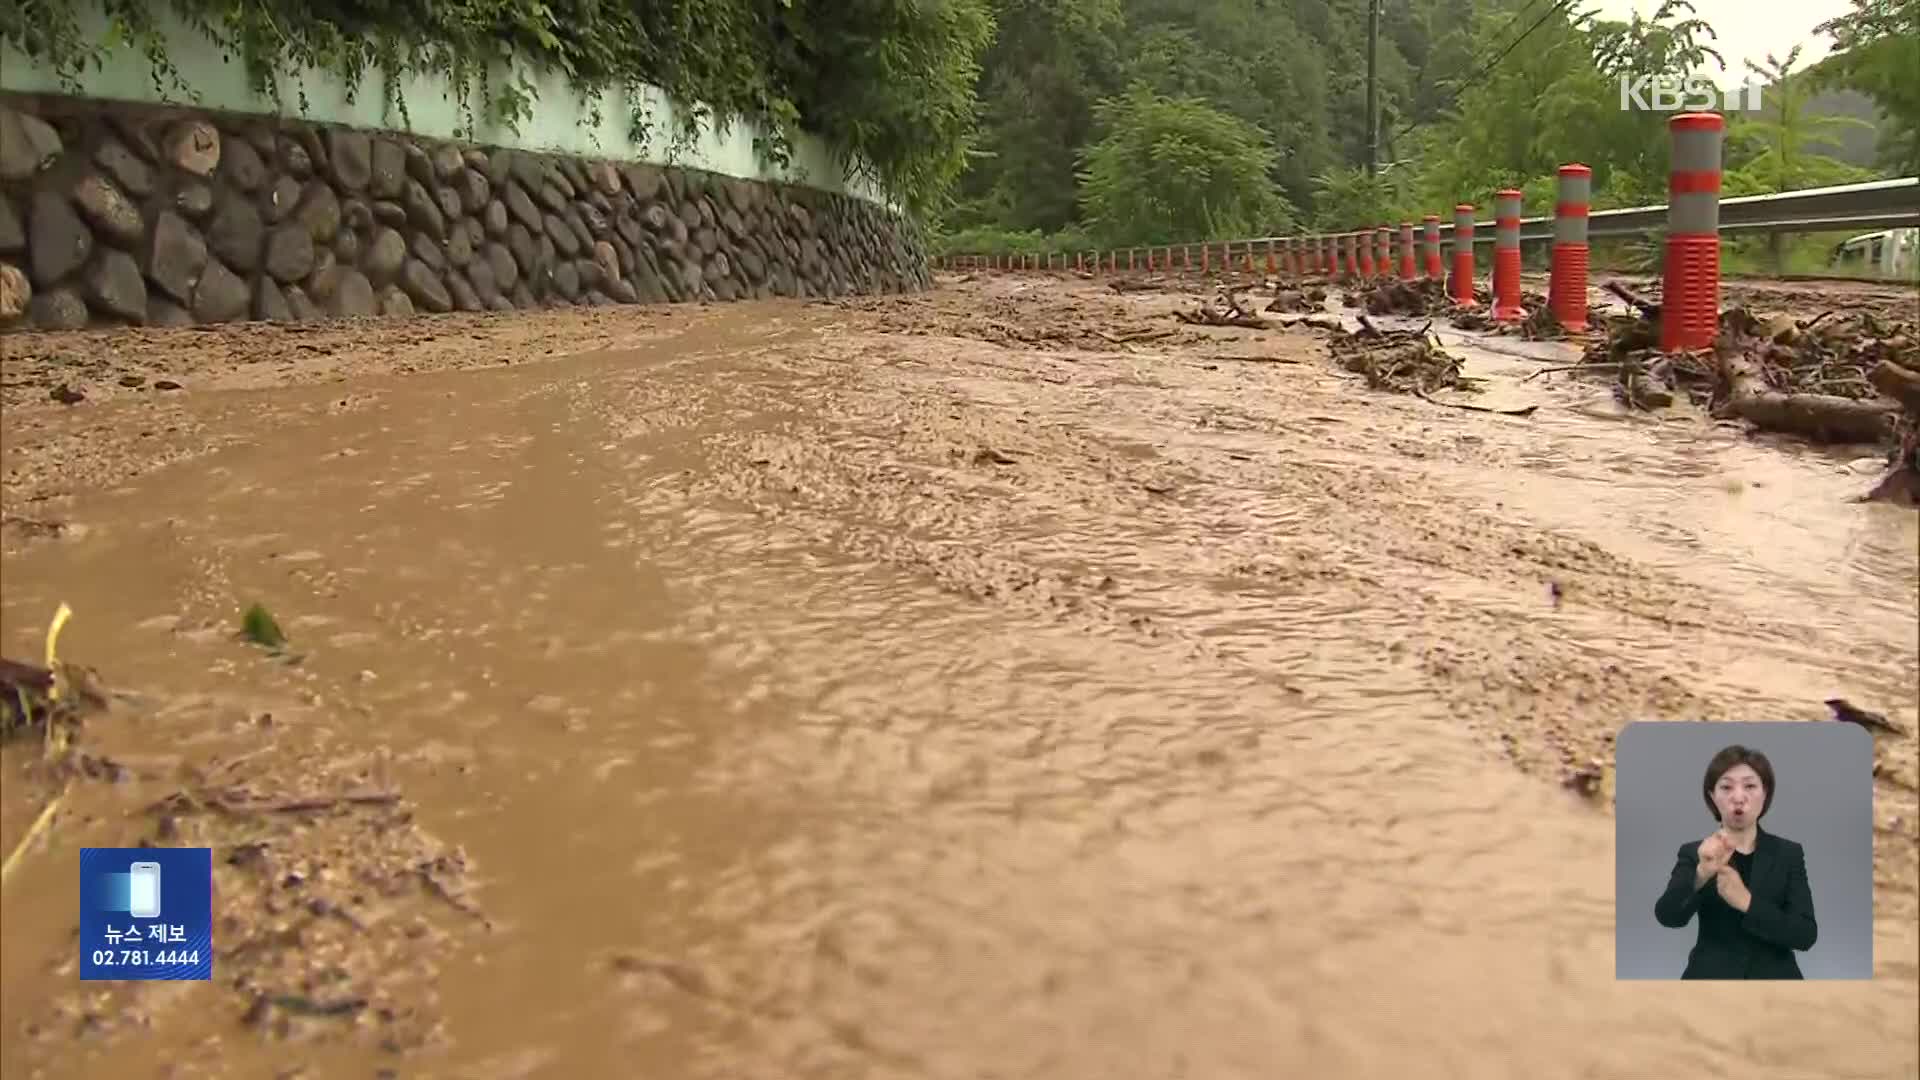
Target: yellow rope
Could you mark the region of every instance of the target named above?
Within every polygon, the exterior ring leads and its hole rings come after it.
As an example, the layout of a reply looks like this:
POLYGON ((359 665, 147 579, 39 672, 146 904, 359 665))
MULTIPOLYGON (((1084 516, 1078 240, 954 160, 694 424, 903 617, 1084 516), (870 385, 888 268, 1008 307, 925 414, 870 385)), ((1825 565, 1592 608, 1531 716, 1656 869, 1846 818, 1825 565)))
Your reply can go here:
POLYGON ((21 840, 0 866, 0 884, 4 884, 5 880, 10 876, 30 846, 48 827, 68 791, 64 784, 62 790, 48 802, 21 840))
POLYGON ((61 689, 61 684, 57 664, 57 640, 65 625, 73 613, 69 606, 63 602, 59 606, 48 629, 45 645, 45 669, 54 676, 53 683, 48 692, 48 701, 58 701, 61 689))
MULTIPOLYGON (((0 885, 10 876, 36 839, 46 832, 68 792, 70 780, 45 806, 20 841, 0 865, 0 885)), ((58 701, 64 680, 58 667, 57 644, 60 633, 74 613, 64 601, 57 610, 47 632, 45 644, 45 666, 52 678, 47 694, 49 705, 58 701)), ((46 750, 49 757, 64 749, 64 738, 56 738, 57 717, 50 708, 46 723, 46 750)))

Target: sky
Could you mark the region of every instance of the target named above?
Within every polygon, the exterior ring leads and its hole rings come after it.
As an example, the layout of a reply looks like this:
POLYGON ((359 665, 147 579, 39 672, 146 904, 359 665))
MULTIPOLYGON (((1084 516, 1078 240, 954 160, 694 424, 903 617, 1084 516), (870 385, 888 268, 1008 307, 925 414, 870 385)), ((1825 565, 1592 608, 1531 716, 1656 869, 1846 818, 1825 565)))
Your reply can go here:
MULTIPOLYGON (((1814 26, 1853 9, 1848 0, 1692 0, 1698 16, 1713 27, 1718 38, 1712 43, 1728 63, 1725 73, 1713 73, 1722 85, 1738 82, 1746 73, 1743 58, 1762 63, 1769 52, 1782 59, 1795 44, 1805 45, 1795 70, 1811 65, 1828 54, 1831 41, 1825 34, 1814 34, 1814 26)), ((1626 19, 1636 10, 1649 18, 1658 7, 1658 0, 1596 0, 1590 5, 1601 18, 1626 19)))

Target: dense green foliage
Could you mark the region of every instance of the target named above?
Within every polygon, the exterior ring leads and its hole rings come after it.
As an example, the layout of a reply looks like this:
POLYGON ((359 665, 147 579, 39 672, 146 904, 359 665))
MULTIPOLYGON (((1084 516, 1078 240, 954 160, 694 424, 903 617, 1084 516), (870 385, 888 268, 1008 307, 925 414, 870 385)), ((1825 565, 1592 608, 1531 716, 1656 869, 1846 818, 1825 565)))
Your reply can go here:
POLYGON ((1094 112, 1104 137, 1084 152, 1085 171, 1079 175, 1081 199, 1090 227, 1104 235, 1125 234, 1140 242, 1159 244, 1201 236, 1242 236, 1281 230, 1291 225, 1291 211, 1266 175, 1274 151, 1266 134, 1253 124, 1221 111, 1198 98, 1162 96, 1138 85, 1127 95, 1099 103, 1094 112))
POLYGON ((1853 0, 1855 10, 1818 28, 1832 36, 1839 50, 1820 65, 1820 76, 1827 81, 1854 89, 1871 96, 1884 113, 1881 144, 1883 165, 1903 175, 1920 175, 1920 0, 1853 0))
MULTIPOLYGON (((1620 108, 1620 80, 1693 72, 1730 87, 1742 77, 1714 49, 1715 35, 1684 0, 1667 0, 1648 17, 1604 21, 1571 2, 1543 4, 1526 0, 1382 0, 1378 57, 1381 125, 1377 173, 1365 169, 1366 0, 992 0, 1001 32, 982 63, 980 148, 961 183, 961 199, 942 221, 948 248, 1028 250, 1163 242, 1170 227, 1188 241, 1259 234, 1219 212, 1216 186, 1165 180, 1170 147, 1180 147, 1180 177, 1234 175, 1242 206, 1259 201, 1249 162, 1262 154, 1265 185, 1304 222, 1331 230, 1446 213, 1460 200, 1484 206, 1499 187, 1518 186, 1533 214, 1551 209, 1556 166, 1575 160, 1593 167, 1597 206, 1637 205, 1665 199, 1668 114, 1620 108), (1217 174, 1190 157, 1202 146, 1221 158, 1217 174), (1228 116, 1245 126, 1233 141, 1217 137, 1228 116)), ((1762 67, 1764 113, 1730 118, 1725 190, 1739 194, 1866 179, 1873 174, 1830 157, 1836 120, 1810 115, 1805 104, 1815 86, 1839 82, 1868 93, 1887 113, 1888 164, 1902 169, 1920 143, 1920 79, 1920 0, 1854 0, 1860 11, 1830 30, 1843 53, 1813 72, 1796 70, 1796 54, 1762 67)))
MULTIPOLYGON (((771 159, 784 159, 796 131, 819 133, 847 160, 870 167, 876 180, 911 203, 931 205, 962 169, 974 125, 977 58, 993 34, 985 0, 320 0, 290 5, 264 0, 166 0, 165 7, 244 65, 256 89, 284 101, 283 74, 299 64, 337 72, 356 84, 365 75, 384 74, 387 103, 405 115, 393 76, 438 71, 455 79, 469 127, 480 119, 513 127, 531 114, 531 68, 560 72, 583 99, 594 105, 611 89, 655 85, 687 108, 681 114, 684 137, 706 119, 762 121, 771 134, 761 148, 771 159)), ((76 0, 23 0, 0 11, 0 37, 29 56, 47 58, 65 75, 113 61, 126 45, 145 53, 161 90, 192 93, 167 56, 149 0, 87 0, 112 28, 104 41, 84 34, 76 0)), ((628 122, 635 138, 646 138, 654 118, 638 107, 628 122)))
MULTIPOLYGON (((1565 0, 1380 0, 1378 172, 1366 169, 1366 0, 324 0, 288 8, 263 0, 165 0, 165 6, 244 63, 256 86, 275 95, 293 62, 360 76, 434 70, 454 76, 469 116, 512 125, 528 115, 532 69, 560 71, 589 104, 613 90, 658 85, 682 106, 683 136, 708 119, 764 121, 768 157, 783 158, 796 131, 813 131, 910 205, 927 212, 948 245, 1025 251, 1224 238, 1309 223, 1326 229, 1400 220, 1518 185, 1535 213, 1552 204, 1554 167, 1576 159, 1593 167, 1597 206, 1658 202, 1665 190, 1666 115, 1620 108, 1620 79, 1693 72, 1729 85, 1739 78, 1713 49, 1714 34, 1684 0, 1665 0, 1651 17, 1609 22, 1565 0)), ((1852 0, 1855 11, 1822 27, 1838 51, 1811 70, 1797 70, 1797 52, 1755 69, 1767 82, 1764 115, 1733 118, 1727 137, 1727 192, 1744 193, 1860 179, 1870 174, 1830 157, 1836 124, 1805 107, 1813 90, 1841 85, 1867 94, 1881 110, 1883 166, 1906 175, 1920 169, 1920 0, 1852 0)), ((156 83, 187 89, 160 46, 146 0, 21 0, 0 10, 0 38, 71 73, 130 47, 148 56, 156 83), (76 9, 105 13, 113 32, 106 41, 82 35, 76 9)), ((645 136, 653 118, 641 109, 628 118, 635 136, 645 136)))

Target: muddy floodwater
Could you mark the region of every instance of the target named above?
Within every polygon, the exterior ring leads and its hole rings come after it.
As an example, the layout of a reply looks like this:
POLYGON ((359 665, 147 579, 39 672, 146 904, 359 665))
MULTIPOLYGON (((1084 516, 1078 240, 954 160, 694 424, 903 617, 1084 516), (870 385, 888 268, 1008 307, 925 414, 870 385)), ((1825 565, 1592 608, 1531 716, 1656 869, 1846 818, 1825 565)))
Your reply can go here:
MULTIPOLYGON (((33 661, 54 608, 73 607, 60 655, 93 667, 119 697, 84 730, 95 763, 5 885, 0 1071, 11 1077, 264 1076, 831 1078, 1280 1077, 1912 1077, 1920 1067, 1915 780, 1920 514, 1850 501, 1873 484, 1878 462, 1761 439, 1692 414, 1624 415, 1603 386, 1535 372, 1567 347, 1446 335, 1511 417, 1375 391, 1330 364, 1318 332, 1187 328, 1165 314, 1189 297, 1041 277, 946 281, 927 296, 5 339, 3 651, 33 661), (1615 982, 1612 810, 1567 780, 1611 760, 1611 739, 1630 720, 1827 720, 1833 697, 1885 713, 1909 734, 1877 740, 1875 980, 1758 987, 1615 982), (214 845, 217 958, 213 983, 99 985, 75 976, 77 844, 214 845), (240 611, 258 600, 287 630, 286 656, 235 640, 240 611)), ((27 744, 5 750, 0 842, 10 851, 58 787, 27 744)))

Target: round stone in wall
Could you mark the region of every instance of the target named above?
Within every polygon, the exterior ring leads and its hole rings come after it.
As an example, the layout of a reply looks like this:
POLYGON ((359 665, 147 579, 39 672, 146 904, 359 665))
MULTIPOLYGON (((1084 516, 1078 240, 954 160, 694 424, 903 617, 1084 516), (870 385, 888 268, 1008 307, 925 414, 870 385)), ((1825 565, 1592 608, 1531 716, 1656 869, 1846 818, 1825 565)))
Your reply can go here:
POLYGON ((197 176, 210 177, 220 163, 222 145, 220 133, 211 122, 199 119, 184 119, 175 123, 167 132, 164 142, 164 153, 175 167, 197 176))

